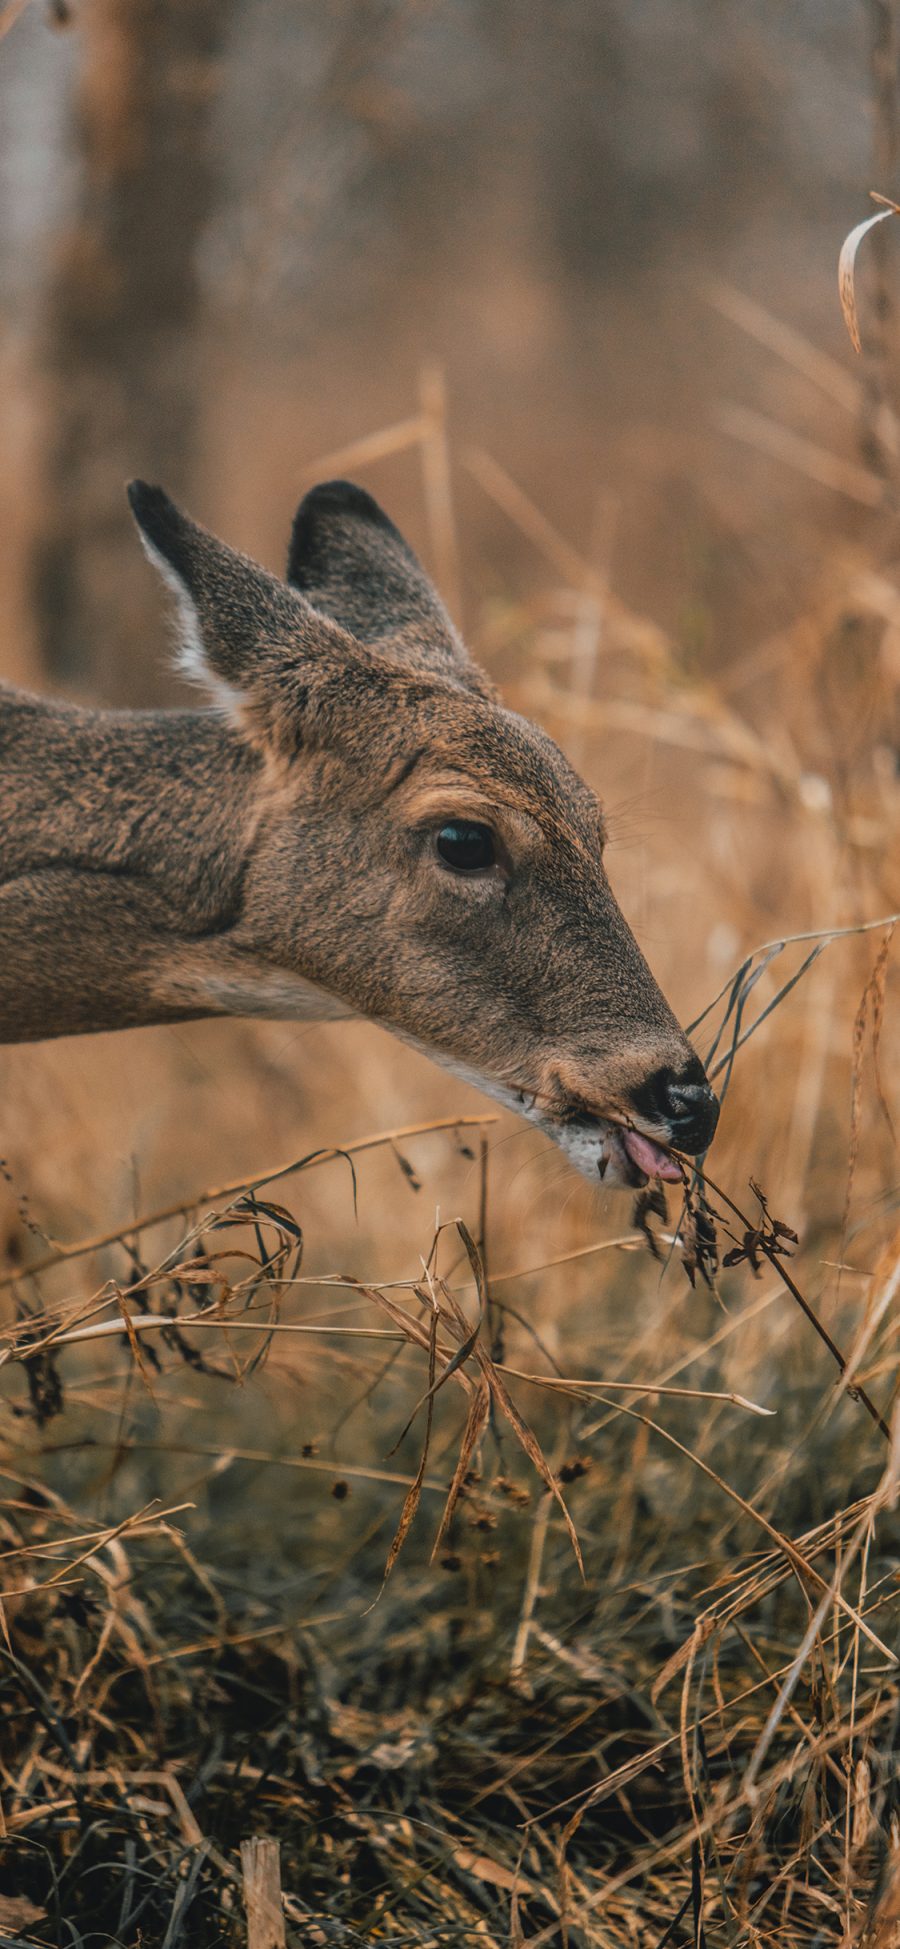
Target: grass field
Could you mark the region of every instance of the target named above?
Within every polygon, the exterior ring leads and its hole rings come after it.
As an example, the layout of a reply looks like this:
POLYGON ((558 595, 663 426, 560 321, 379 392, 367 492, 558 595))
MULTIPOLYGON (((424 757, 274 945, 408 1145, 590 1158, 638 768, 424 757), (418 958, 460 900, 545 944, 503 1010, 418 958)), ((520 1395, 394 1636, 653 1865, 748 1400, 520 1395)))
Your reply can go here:
MULTIPOLYGON (((489 455, 448 452, 438 400, 412 437, 425 451, 433 554, 446 586, 457 570, 453 493, 479 491, 528 560, 522 586, 462 586, 471 642, 515 705, 542 719, 603 793, 613 825, 612 877, 647 955, 725 1094, 709 1184, 637 1218, 627 1197, 594 1193, 540 1138, 365 1026, 207 1025, 4 1052, 2 1534, 0 1943, 206 1946, 246 1942, 239 1844, 258 1834, 278 1839, 288 1943, 412 1945, 807 1945, 900 1943, 897 1309, 900 1232, 894 915, 898 908, 896 707, 900 614, 889 510, 846 532, 839 495, 861 477, 848 427, 830 488, 804 482, 823 565, 805 613, 729 658, 712 653, 699 594, 670 633, 614 596, 598 554, 588 563, 489 455)), ((391 461, 390 433, 341 463, 364 477, 391 461)), ((813 465, 797 448, 746 466, 813 465)), ((735 573, 765 572, 734 540, 735 573)))

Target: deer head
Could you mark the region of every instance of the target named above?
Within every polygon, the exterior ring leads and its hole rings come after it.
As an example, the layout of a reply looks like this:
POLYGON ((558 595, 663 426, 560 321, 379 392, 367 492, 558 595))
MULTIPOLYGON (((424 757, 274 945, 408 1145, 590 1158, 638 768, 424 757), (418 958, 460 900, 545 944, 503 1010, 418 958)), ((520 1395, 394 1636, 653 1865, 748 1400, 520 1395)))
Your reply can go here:
MULTIPOLYGON (((371 1018, 514 1109, 552 1136, 581 1171, 619 1185, 680 1176, 668 1145, 695 1154, 712 1140, 718 1107, 699 1060, 674 1018, 614 898, 604 867, 604 820, 597 798, 541 729, 507 709, 466 651, 416 557, 374 500, 358 487, 337 481, 317 487, 301 502, 283 582, 194 525, 159 489, 133 483, 130 501, 149 553, 177 594, 184 666, 254 753, 257 807, 232 942, 261 978, 316 985, 338 1008, 371 1018)), ((240 1012, 253 1011, 251 971, 240 1012)))

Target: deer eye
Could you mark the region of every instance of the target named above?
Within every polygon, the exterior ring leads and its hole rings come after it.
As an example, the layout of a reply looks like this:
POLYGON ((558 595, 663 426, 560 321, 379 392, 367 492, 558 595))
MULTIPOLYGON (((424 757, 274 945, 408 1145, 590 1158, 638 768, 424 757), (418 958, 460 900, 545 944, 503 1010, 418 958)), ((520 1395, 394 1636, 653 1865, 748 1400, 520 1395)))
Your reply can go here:
POLYGON ((464 873, 484 872, 495 864, 496 854, 494 836, 489 826, 469 821, 453 821, 445 824, 437 833, 435 843, 438 856, 442 864, 457 872, 464 873))

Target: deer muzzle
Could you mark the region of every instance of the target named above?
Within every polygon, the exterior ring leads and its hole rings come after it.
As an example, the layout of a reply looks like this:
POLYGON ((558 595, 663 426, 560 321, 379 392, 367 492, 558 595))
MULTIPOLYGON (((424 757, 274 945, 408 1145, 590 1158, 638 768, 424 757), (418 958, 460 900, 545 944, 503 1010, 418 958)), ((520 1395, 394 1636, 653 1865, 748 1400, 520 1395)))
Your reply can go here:
POLYGON ((594 1112, 585 1093, 572 1091, 568 1104, 562 1102, 549 1113, 535 1117, 585 1175, 600 1178, 608 1187, 639 1187, 652 1178, 678 1183, 683 1169, 672 1151, 693 1156, 705 1152, 712 1141, 718 1121, 719 1102, 694 1052, 682 1069, 660 1065, 637 1084, 617 1091, 615 1101, 594 1112))

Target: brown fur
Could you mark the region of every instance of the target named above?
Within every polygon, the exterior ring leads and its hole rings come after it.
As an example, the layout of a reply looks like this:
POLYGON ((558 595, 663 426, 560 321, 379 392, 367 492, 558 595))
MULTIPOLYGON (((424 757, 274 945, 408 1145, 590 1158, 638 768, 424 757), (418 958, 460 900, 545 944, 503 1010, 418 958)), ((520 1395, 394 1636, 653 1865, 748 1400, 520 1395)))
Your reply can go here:
POLYGON ((602 863, 603 821, 597 801, 544 732, 505 709, 466 652, 414 555, 363 490, 339 482, 314 490, 299 509, 285 584, 190 523, 158 489, 134 487, 131 501, 147 547, 179 597, 189 669, 212 690, 221 710, 159 713, 91 711, 0 690, 0 774, 6 815, 0 833, 0 1040, 23 1040, 215 1013, 363 1013, 458 1069, 550 1130, 584 1169, 608 1168, 608 1182, 635 1179, 607 1118, 698 1149, 712 1136, 715 1100, 615 901, 602 863), (439 862, 433 836, 451 818, 480 821, 494 831, 499 866, 481 876, 455 875, 439 862))

